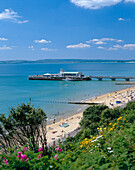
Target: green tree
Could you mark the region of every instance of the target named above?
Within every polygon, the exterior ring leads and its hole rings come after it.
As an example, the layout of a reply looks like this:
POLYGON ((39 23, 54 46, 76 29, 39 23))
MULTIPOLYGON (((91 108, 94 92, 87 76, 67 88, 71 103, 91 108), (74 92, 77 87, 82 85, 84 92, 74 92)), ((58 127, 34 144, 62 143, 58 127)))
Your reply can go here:
POLYGON ((110 122, 113 122, 111 121, 117 118, 122 114, 123 114, 123 109, 121 109, 118 107, 117 107, 113 109, 106 108, 108 109, 103 110, 101 114, 100 126, 105 125, 103 126, 107 126, 110 122))
POLYGON ((46 130, 46 117, 47 119, 45 112, 40 108, 36 109, 28 103, 28 104, 21 103, 23 104, 19 105, 18 106, 15 110, 15 108, 11 108, 9 116, 6 118, 5 114, 1 114, 0 117, 0 141, 1 149, 7 152, 7 148, 10 147, 16 146, 16 149, 25 145, 29 145, 30 149, 36 151, 39 146, 42 146, 45 151, 47 149, 46 130))
POLYGON ((83 118, 80 123, 81 127, 82 125, 82 130, 81 130, 79 134, 78 132, 77 139, 78 137, 81 139, 84 139, 86 137, 90 137, 90 135, 92 135, 96 133, 97 133, 97 128, 99 125, 99 123, 101 119, 101 115, 102 111, 105 111, 103 110, 108 109, 108 107, 104 105, 100 105, 102 106, 92 106, 86 109, 83 113, 83 118), (80 137, 81 136, 81 138, 80 137))
POLYGON ((124 109, 125 110, 135 110, 135 101, 130 101, 130 103, 129 101, 124 109))

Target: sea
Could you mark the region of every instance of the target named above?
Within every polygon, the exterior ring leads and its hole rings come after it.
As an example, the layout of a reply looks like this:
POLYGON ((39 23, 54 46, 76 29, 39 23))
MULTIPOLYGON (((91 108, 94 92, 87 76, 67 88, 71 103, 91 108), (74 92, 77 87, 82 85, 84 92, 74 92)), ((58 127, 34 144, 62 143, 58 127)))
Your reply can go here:
POLYGON ((37 80, 29 80, 28 77, 29 75, 33 75, 49 73, 59 73, 61 68, 67 71, 78 71, 83 73, 88 76, 88 75, 101 76, 135 76, 135 63, 98 63, 62 63, 58 64, 54 63, 48 64, 0 64, 0 113, 5 113, 6 116, 8 116, 12 107, 16 107, 22 103, 30 103, 36 108, 41 107, 45 112, 50 120, 56 116, 60 116, 71 115, 81 111, 81 110, 85 109, 86 105, 81 105, 69 104, 66 102, 72 101, 76 102, 83 101, 90 99, 99 95, 130 87, 126 85, 115 85, 119 81, 104 80, 100 81, 96 80, 88 81, 75 81, 77 82, 69 81, 51 81, 43 80, 45 81, 37 80))

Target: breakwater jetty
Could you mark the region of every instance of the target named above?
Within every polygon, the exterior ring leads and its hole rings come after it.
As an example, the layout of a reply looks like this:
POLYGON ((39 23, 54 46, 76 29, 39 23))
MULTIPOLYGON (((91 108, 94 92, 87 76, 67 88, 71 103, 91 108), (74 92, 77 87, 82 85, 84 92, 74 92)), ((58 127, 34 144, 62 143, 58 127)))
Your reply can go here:
POLYGON ((68 102, 70 101, 59 101, 45 100, 47 101, 43 100, 32 100, 30 97, 30 102, 33 101, 39 102, 52 103, 66 104, 72 104, 85 105, 98 105, 102 103, 97 103, 93 102, 95 103, 90 102, 86 102, 72 101, 68 102))

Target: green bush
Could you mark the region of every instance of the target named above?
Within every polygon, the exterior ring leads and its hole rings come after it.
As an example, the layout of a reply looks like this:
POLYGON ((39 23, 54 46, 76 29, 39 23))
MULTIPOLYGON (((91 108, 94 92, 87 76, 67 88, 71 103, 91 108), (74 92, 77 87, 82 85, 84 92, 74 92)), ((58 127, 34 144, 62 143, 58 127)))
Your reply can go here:
POLYGON ((16 148, 18 148, 24 145, 29 145, 29 148, 36 151, 40 144, 44 148, 46 148, 46 117, 47 119, 45 112, 40 108, 36 109, 28 103, 27 105, 23 103, 20 105, 15 109, 16 108, 11 108, 9 116, 7 118, 4 113, 0 115, 0 143, 1 151, 4 150, 2 151, 8 152, 8 147, 11 147, 16 146, 16 148))
POLYGON ((131 107, 124 109, 117 108, 111 109, 105 106, 95 106, 87 109, 84 113, 84 117, 81 122, 82 129, 77 135, 77 137, 73 137, 67 138, 64 144, 59 143, 59 147, 55 148, 48 148, 48 155, 43 152, 43 148, 38 149, 38 152, 32 151, 28 148, 19 148, 21 149, 12 148, 8 154, 0 154, 0 169, 14 169, 19 170, 23 169, 34 170, 44 170, 57 169, 63 170, 72 169, 70 170, 79 169, 77 170, 90 169, 96 170, 100 169, 103 170, 108 169, 113 170, 134 170, 135 168, 135 121, 135 110, 131 107), (25 155, 26 158, 24 159, 18 156, 21 151, 21 156, 25 155), (94 127, 94 123, 96 124, 94 127))
POLYGON ((129 101, 124 109, 125 110, 135 110, 135 102, 134 101, 130 101, 130 103, 129 101))
POLYGON ((131 169, 135 169, 134 162, 135 153, 134 155, 135 141, 135 133, 134 129, 135 127, 135 123, 129 123, 127 119, 130 119, 130 117, 133 117, 133 113, 129 113, 131 114, 126 115, 128 114, 123 115, 123 117, 119 117, 118 119, 113 120, 112 124, 108 125, 105 129, 103 127, 101 132, 100 130, 98 136, 92 137, 89 139, 85 138, 77 147, 76 143, 76 148, 73 150, 68 150, 62 154, 59 154, 59 160, 54 162, 53 167, 57 167, 60 169, 81 169, 79 170, 86 169, 118 169, 126 169, 124 170, 131 169))

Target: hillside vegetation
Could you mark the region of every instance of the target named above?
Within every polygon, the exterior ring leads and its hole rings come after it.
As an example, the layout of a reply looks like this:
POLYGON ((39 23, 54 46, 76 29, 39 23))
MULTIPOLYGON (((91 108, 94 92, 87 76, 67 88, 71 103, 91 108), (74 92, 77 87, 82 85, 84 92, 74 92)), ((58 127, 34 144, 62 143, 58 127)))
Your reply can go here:
POLYGON ((45 153, 43 147, 35 149, 30 148, 28 144, 18 149, 15 146, 9 149, 5 152, 1 153, 0 158, 0 169, 16 169, 18 170, 23 169, 27 170, 57 169, 65 170, 69 169, 73 170, 78 169, 82 170, 86 169, 91 170, 96 170, 100 169, 103 170, 107 169, 114 170, 124 169, 127 170, 131 170, 135 169, 135 155, 134 151, 135 147, 135 102, 129 102, 124 109, 117 108, 113 109, 110 109, 106 106, 93 106, 86 109, 83 114, 83 118, 80 123, 81 127, 82 127, 79 133, 75 137, 71 137, 60 143, 59 142, 59 146, 55 147, 48 148, 45 153))

